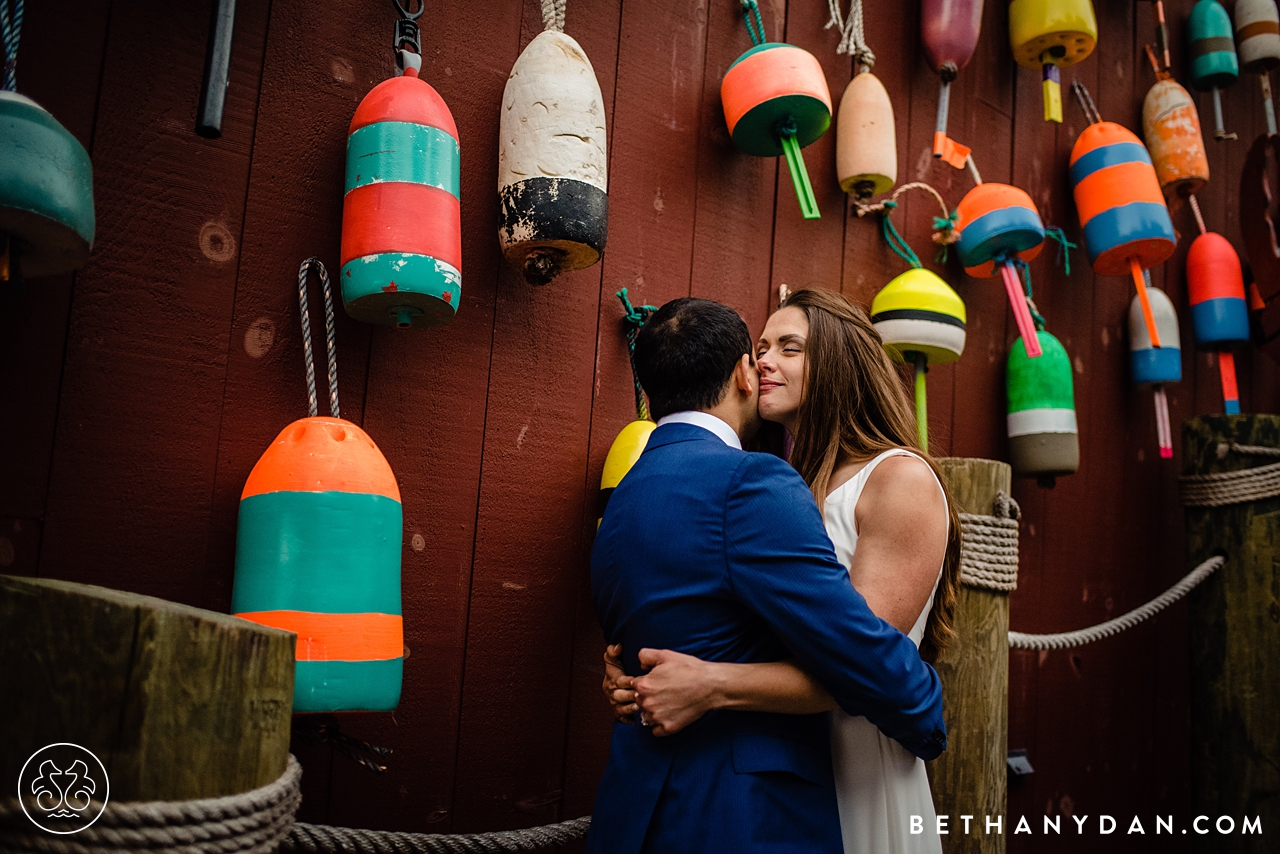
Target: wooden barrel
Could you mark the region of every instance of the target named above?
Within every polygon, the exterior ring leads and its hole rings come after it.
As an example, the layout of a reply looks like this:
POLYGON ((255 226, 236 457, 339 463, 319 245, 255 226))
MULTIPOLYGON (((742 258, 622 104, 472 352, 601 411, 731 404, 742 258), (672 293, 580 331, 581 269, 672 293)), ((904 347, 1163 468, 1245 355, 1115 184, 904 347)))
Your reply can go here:
POLYGON ((0 576, 0 686, 21 686, 20 690, 0 690, 0 720, 5 721, 5 736, 0 741, 0 778, 16 782, 27 758, 46 745, 69 741, 92 751, 110 772, 110 801, 186 800, 239 794, 274 782, 285 770, 289 751, 294 670, 294 634, 228 616, 145 596, 57 580, 0 576))
MULTIPOLYGON (((1192 834, 1194 850, 1206 854, 1259 854, 1275 850, 1275 835, 1280 825, 1280 727, 1276 727, 1280 695, 1280 496, 1262 500, 1219 507, 1186 507, 1188 568, 1216 555, 1224 555, 1227 563, 1190 594, 1191 634, 1191 753, 1193 814, 1207 816, 1208 835, 1192 834), (1231 833, 1218 834, 1216 823, 1229 816, 1234 828, 1231 833), (1244 832, 1244 819, 1261 821, 1261 833, 1244 832)), ((1276 458, 1230 452, 1219 458, 1219 445, 1226 443, 1280 447, 1280 415, 1211 415, 1193 418, 1183 424, 1183 473, 1206 474, 1244 469, 1276 462, 1276 458)))

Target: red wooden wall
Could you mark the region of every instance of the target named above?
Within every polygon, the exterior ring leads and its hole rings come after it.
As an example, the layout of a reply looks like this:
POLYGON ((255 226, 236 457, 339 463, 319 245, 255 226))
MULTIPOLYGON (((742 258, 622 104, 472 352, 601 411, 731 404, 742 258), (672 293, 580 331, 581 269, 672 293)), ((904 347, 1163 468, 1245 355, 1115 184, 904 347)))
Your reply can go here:
MULTIPOLYGON (((824 218, 802 221, 784 166, 735 152, 725 130, 717 93, 724 70, 750 44, 735 0, 569 0, 567 28, 594 62, 609 115, 611 230, 603 263, 534 289, 502 263, 495 243, 497 111, 509 67, 542 25, 535 0, 432 0, 423 19, 424 76, 452 106, 462 141, 464 296, 456 320, 444 329, 404 332, 338 319, 342 413, 372 434, 396 471, 404 496, 405 695, 396 714, 347 717, 345 731, 396 750, 381 778, 316 748, 303 748, 306 819, 347 825, 445 832, 517 827, 587 814, 607 748, 609 716, 598 691, 601 636, 587 599, 586 572, 600 469, 613 435, 632 417, 632 391, 615 290, 649 304, 691 294, 727 301, 759 331, 781 283, 833 287, 864 303, 905 265, 881 242, 875 222, 852 215, 834 180, 832 133, 805 151, 824 218)), ((18 68, 19 89, 47 106, 92 153, 99 232, 89 265, 77 275, 34 281, 0 300, 0 570, 96 583, 225 611, 229 606, 238 495, 251 466, 276 433, 306 410, 294 277, 300 260, 315 253, 336 271, 346 126, 359 99, 392 71, 390 3, 240 0, 223 139, 194 136, 210 0, 181 7, 153 0, 29 3, 18 68)), ((1014 490, 1024 510, 1020 588, 1012 596, 1012 627, 1042 633, 1094 625, 1151 599, 1186 571, 1175 463, 1157 457, 1150 392, 1133 393, 1127 380, 1127 281, 1094 278, 1080 249, 1067 278, 1048 250, 1034 266, 1037 302, 1074 360, 1083 466, 1050 492, 1023 481, 1014 490)), ((1189 815, 1187 620, 1182 606, 1122 635, 1073 652, 1012 654, 1009 746, 1027 748, 1036 774, 1010 790, 1010 815, 1189 815)), ((1065 166, 1084 118, 1069 95, 1062 127, 1040 121, 1040 76, 1011 62, 1003 2, 988 0, 979 50, 953 89, 951 135, 972 145, 983 177, 1027 188, 1049 222, 1078 237, 1065 166)), ((940 455, 1004 457, 1003 360, 1016 331, 998 283, 966 278, 953 261, 943 271, 969 305, 969 339, 963 361, 930 374, 931 446, 940 455)), ((928 156, 938 87, 919 50, 917 3, 867 0, 867 35, 896 108, 900 181, 927 180, 954 206, 972 181, 928 156)), ((1063 78, 1086 82, 1105 117, 1138 128, 1142 98, 1153 77, 1140 50, 1152 33, 1149 4, 1095 3, 1102 46, 1063 78)), ((1213 179, 1200 198, 1208 223, 1240 245, 1235 193, 1248 142, 1265 129, 1255 81, 1247 76, 1225 96, 1229 124, 1242 141, 1210 145, 1213 179)), ((819 0, 763 1, 766 31, 815 52, 837 99, 852 71, 819 0)), ((1173 421, 1220 409, 1215 363, 1191 351, 1183 274, 1186 241, 1156 277, 1182 312, 1185 380, 1169 390, 1173 421)), ((1244 352, 1239 360, 1244 411, 1276 411, 1280 376, 1268 358, 1244 352)), ((926 261, 934 202, 909 193, 894 219, 926 261)), ((1009 838, 1011 852, 1079 850, 1076 839, 1009 838)), ((1167 1, 1177 69, 1191 0, 1167 1)), ((1180 850, 1148 836, 1123 850, 1180 850)), ((1174 215, 1184 236, 1195 229, 1186 209, 1174 215)))

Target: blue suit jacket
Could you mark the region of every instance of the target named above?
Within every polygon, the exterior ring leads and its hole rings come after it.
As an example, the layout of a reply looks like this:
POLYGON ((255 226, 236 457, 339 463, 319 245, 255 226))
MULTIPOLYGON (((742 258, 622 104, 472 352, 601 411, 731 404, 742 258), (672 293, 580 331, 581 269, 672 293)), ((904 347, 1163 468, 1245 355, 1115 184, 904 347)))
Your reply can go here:
MULTIPOLYGON (((664 647, 714 661, 755 662, 794 658, 827 689, 847 713, 865 716, 913 753, 927 759, 937 756, 946 744, 939 679, 908 638, 872 613, 836 557, 809 488, 790 466, 775 457, 732 449, 709 431, 691 424, 668 424, 654 431, 643 454, 612 494, 592 551, 592 597, 608 643, 623 643, 627 673, 639 676, 638 650, 664 647)), ((587 849, 602 854, 706 852, 842 852, 832 774, 827 714, 803 716, 717 711, 671 737, 657 738, 640 726, 615 724, 608 765, 600 784, 587 849)))

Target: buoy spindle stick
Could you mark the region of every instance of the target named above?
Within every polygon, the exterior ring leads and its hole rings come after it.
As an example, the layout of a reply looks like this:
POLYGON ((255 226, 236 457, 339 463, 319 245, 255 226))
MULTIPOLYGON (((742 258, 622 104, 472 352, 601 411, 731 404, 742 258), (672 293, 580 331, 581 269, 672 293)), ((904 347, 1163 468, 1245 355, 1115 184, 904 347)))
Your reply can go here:
POLYGON ((941 79, 933 147, 933 156, 938 159, 944 156, 946 146, 950 90, 951 82, 945 78, 941 79))
POLYGON ((1162 0, 1156 0, 1153 5, 1153 10, 1156 23, 1156 35, 1157 43, 1162 55, 1164 69, 1168 70, 1171 66, 1168 33, 1162 0))
POLYGON ((1029 358, 1036 358, 1042 355, 1042 350, 1018 276, 1011 261, 1007 259, 999 263, 1001 274, 1022 340, 1029 358))
POLYGON ((1234 133, 1226 133, 1224 126, 1224 122, 1221 99, 1221 92, 1219 88, 1215 86, 1212 90, 1215 123, 1214 136, 1216 141, 1236 140, 1238 136, 1234 133))
POLYGON ((922 450, 928 453, 928 423, 926 386, 927 358, 924 353, 918 352, 911 354, 914 362, 915 376, 914 389, 918 434, 922 450))
POLYGON ((1060 81, 1060 71, 1058 65, 1052 62, 1044 62, 1042 76, 1042 91, 1044 114, 1044 120, 1059 123, 1063 123, 1063 112, 1060 81))
POLYGON ((1232 352, 1223 350, 1219 353, 1218 358, 1225 413, 1230 414, 1241 414, 1234 356, 1232 352))
POLYGON ((1142 268, 1136 256, 1129 259, 1131 273, 1134 280, 1144 319, 1153 347, 1158 348, 1162 346, 1148 295, 1142 268))
POLYGON ((781 134, 780 140, 795 189, 803 218, 808 220, 819 219, 821 215, 807 171, 799 143, 794 134, 781 134))
POLYGON ((1153 389, 1158 443, 1161 458, 1168 459, 1173 457, 1170 421, 1166 391, 1162 385, 1155 385, 1153 389))
POLYGON ((1269 73, 1264 72, 1259 75, 1261 85, 1268 131, 1269 136, 1274 136, 1278 134, 1276 116, 1272 92, 1269 80, 1269 73))

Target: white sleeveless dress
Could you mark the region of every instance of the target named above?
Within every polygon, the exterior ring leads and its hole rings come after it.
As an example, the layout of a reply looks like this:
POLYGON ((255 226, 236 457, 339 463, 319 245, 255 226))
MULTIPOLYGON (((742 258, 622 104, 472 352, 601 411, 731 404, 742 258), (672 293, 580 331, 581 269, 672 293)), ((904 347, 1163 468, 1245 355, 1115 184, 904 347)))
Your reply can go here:
MULTIPOLYGON (((838 708, 831 713, 831 734, 833 765, 845 854, 942 854, 940 837, 935 833, 936 815, 924 762, 884 734, 864 717, 852 717, 838 708), (911 834, 911 816, 921 816, 922 833, 911 834)), ((892 455, 918 456, 906 450, 889 450, 872 459, 866 466, 827 497, 823 513, 826 529, 841 563, 849 568, 858 540, 853 511, 870 475, 879 463, 892 455)), ((941 566, 934 588, 908 636, 919 647, 941 575, 941 566)))

